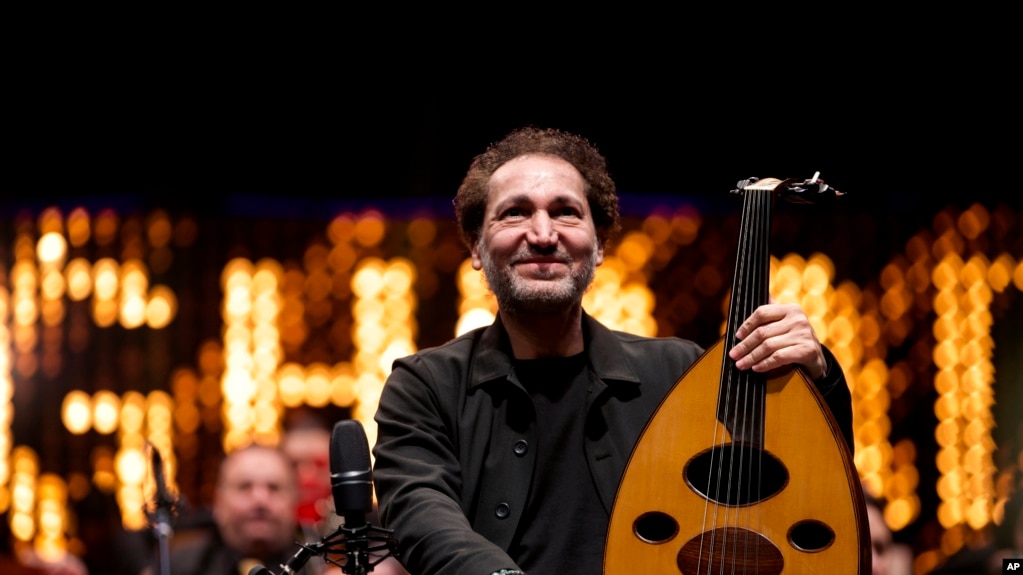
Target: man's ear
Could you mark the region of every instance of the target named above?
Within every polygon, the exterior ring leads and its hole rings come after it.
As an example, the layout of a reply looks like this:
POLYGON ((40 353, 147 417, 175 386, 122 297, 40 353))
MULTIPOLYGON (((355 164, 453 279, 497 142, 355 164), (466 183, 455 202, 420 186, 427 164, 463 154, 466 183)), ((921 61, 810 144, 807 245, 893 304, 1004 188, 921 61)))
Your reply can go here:
POLYGON ((223 510, 221 506, 222 504, 219 493, 215 493, 214 498, 210 506, 210 512, 214 520, 218 520, 222 514, 223 510))
POLYGON ((471 256, 471 264, 473 268, 478 271, 482 269, 482 260, 480 254, 480 243, 478 235, 471 238, 470 248, 471 256))

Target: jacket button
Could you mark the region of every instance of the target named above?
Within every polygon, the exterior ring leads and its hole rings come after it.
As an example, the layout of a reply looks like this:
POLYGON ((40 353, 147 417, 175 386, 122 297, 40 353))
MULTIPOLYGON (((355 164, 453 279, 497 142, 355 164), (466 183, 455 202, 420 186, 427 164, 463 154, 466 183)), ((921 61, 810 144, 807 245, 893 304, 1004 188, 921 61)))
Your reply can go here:
POLYGON ((524 456, 528 451, 528 442, 525 440, 519 440, 515 442, 513 449, 514 453, 518 456, 524 456))
POLYGON ((503 519, 507 518, 510 514, 510 506, 506 503, 500 503, 495 510, 495 516, 499 519, 503 519))

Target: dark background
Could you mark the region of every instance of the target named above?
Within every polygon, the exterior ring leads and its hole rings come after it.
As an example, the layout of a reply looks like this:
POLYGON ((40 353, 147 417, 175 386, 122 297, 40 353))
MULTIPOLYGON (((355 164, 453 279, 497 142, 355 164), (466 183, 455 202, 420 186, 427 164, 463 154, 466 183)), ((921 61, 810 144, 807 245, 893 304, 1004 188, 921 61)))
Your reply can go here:
POLYGON ((318 212, 321 199, 451 198, 471 158, 512 129, 527 124, 573 130, 591 139, 608 158, 611 172, 623 194, 658 194, 715 198, 745 177, 807 178, 815 172, 848 196, 847 210, 933 212, 933 207, 1006 196, 1018 206, 1011 141, 1019 127, 1019 114, 999 76, 987 77, 983 66, 937 59, 909 64, 835 61, 836 68, 816 76, 774 67, 758 72, 727 60, 717 69, 663 68, 646 59, 612 61, 598 74, 571 67, 504 72, 499 61, 486 71, 445 73, 431 59, 366 62, 353 66, 347 58, 302 60, 261 53, 200 56, 163 51, 149 59, 125 47, 116 51, 68 50, 45 66, 18 68, 8 94, 14 102, 7 115, 8 169, 5 209, 101 197, 136 204, 231 214, 245 209, 275 211, 252 204, 263 198, 290 198, 290 213, 318 212))

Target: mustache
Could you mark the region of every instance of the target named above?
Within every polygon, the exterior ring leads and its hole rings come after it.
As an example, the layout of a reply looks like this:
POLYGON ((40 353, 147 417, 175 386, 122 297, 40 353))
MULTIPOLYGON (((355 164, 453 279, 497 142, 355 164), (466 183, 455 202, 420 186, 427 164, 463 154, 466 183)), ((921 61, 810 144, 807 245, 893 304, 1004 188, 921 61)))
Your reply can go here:
POLYGON ((274 515, 272 511, 268 508, 263 506, 259 506, 244 514, 243 519, 248 520, 264 520, 273 519, 274 515))
POLYGON ((571 264, 574 260, 571 255, 562 249, 554 248, 547 250, 538 249, 534 247, 528 247, 518 251, 509 258, 509 263, 514 265, 522 262, 540 257, 566 264, 571 264))

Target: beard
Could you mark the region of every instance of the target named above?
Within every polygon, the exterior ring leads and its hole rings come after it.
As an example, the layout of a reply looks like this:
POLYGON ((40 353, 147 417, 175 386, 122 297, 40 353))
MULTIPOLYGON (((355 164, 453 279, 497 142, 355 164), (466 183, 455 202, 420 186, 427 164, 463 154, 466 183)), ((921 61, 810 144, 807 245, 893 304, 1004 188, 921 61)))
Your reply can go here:
POLYGON ((577 268, 573 266, 577 262, 568 254, 560 250, 553 254, 571 270, 569 274, 559 277, 555 271, 542 271, 529 280, 516 273, 513 264, 518 260, 536 255, 533 251, 527 248, 515 254, 503 268, 499 267, 481 243, 479 250, 481 255, 482 269, 488 285, 498 302, 500 309, 508 313, 527 312, 546 312, 557 313, 581 302, 584 293, 594 278, 598 254, 597 245, 586 260, 577 268))

